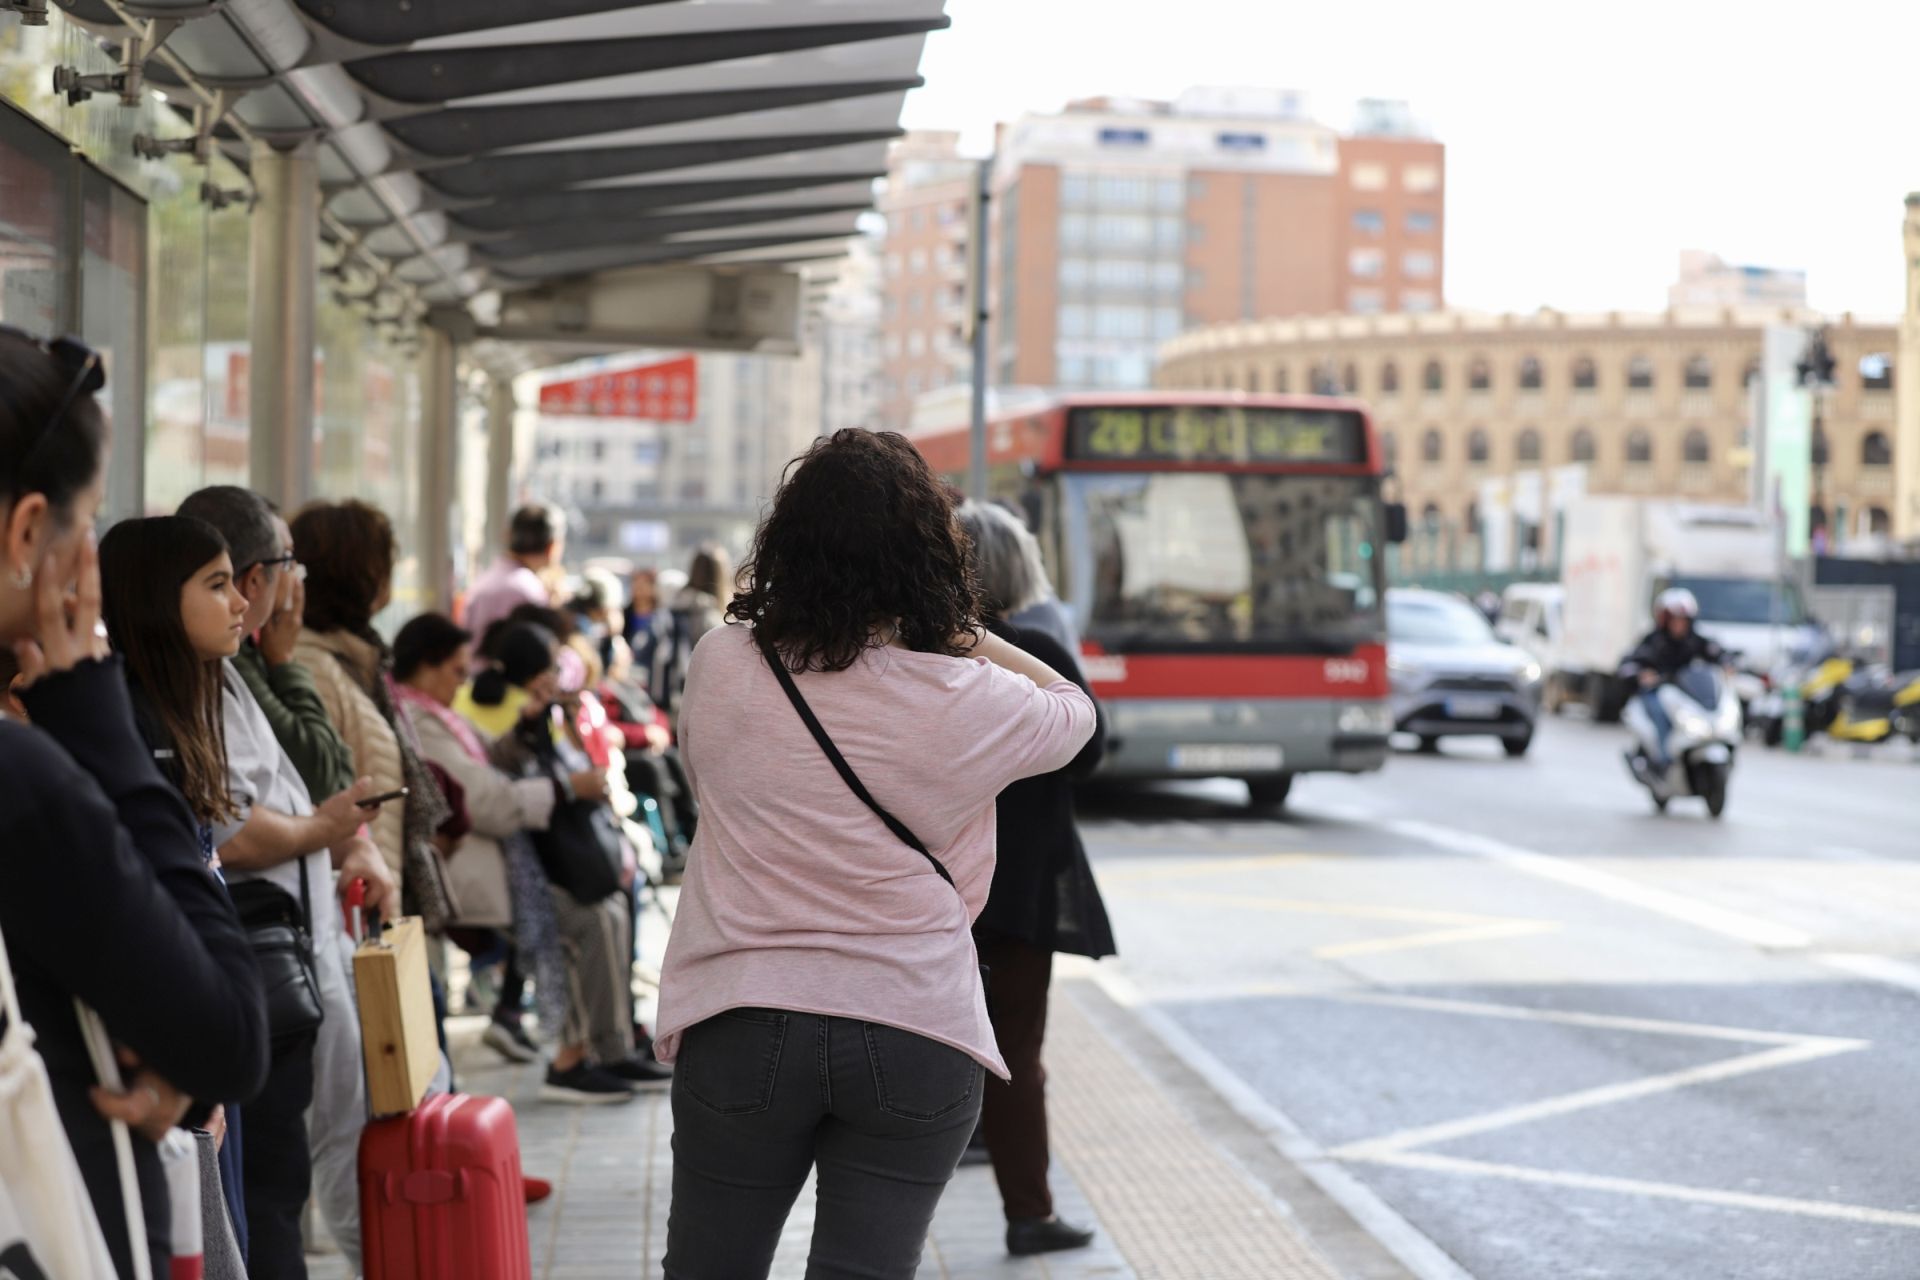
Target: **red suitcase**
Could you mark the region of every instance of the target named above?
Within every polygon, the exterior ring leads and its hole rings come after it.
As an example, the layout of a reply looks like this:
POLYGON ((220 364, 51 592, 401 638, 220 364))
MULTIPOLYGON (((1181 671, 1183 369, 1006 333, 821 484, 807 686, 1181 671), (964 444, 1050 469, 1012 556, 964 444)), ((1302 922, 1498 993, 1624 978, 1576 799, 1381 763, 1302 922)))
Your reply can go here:
POLYGON ((530 1250, 515 1116, 509 1103, 501 1098, 454 1094, 427 1097, 412 1113, 367 1124, 358 1153, 365 1280, 531 1280, 530 1250))

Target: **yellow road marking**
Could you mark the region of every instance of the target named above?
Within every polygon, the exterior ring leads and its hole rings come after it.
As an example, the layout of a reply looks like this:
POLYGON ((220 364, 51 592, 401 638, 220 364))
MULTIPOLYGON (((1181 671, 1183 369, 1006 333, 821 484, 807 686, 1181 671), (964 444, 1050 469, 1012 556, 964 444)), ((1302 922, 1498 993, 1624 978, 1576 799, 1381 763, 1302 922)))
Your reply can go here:
POLYGON ((1241 871, 1269 869, 1331 859, 1338 855, 1324 853, 1296 852, 1237 858, 1199 859, 1159 866, 1110 869, 1102 865, 1097 874, 1101 884, 1188 878, 1196 875, 1213 874, 1228 874, 1241 871))
POLYGON ((1518 920, 1509 922, 1407 935, 1399 937, 1365 940, 1325 946, 1315 949, 1312 954, 1318 958, 1333 959, 1452 944, 1532 935, 1556 931, 1562 926, 1554 922, 1518 920))

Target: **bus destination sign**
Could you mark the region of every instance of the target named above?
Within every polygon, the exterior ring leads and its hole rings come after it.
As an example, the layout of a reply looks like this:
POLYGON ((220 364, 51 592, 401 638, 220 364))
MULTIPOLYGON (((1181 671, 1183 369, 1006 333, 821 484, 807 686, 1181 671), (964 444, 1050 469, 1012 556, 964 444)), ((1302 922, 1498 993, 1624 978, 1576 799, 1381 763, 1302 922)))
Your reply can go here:
POLYGON ((1073 408, 1067 411, 1065 453, 1069 461, 1092 462, 1351 465, 1367 462, 1364 418, 1352 411, 1218 405, 1147 405, 1073 408))

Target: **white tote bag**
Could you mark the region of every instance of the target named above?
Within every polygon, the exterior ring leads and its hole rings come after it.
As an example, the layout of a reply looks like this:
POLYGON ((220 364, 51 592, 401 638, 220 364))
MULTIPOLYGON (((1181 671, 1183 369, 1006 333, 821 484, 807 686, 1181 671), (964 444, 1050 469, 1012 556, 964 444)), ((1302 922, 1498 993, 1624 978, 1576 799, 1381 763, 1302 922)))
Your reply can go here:
MULTIPOLYGON (((73 1277, 77 1280, 118 1280, 90 1199, 59 1116, 45 1065, 33 1045, 33 1032, 23 1019, 4 943, 0 938, 0 1008, 4 1008, 6 1027, 0 1034, 0 1132, 8 1136, 0 1145, 0 1270, 23 1276, 73 1277)), ((144 1226, 134 1256, 144 1264, 144 1226)), ((132 1220, 141 1220, 137 1195, 132 1202, 132 1220)), ((118 1127, 117 1142, 125 1143, 124 1127, 118 1127)))

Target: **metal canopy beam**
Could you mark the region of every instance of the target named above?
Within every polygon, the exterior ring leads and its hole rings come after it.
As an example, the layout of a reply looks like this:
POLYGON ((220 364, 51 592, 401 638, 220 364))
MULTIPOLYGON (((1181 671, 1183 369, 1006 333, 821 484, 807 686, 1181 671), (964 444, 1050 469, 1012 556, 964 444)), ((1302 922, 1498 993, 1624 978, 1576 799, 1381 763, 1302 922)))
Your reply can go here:
MULTIPOLYGON (((464 163, 418 170, 417 176, 431 188, 457 200, 516 195, 525 192, 547 192, 581 183, 854 144, 892 140, 905 132, 897 128, 861 132, 823 133, 607 148, 568 149, 554 152, 480 157, 464 163)), ((866 174, 842 174, 830 178, 837 181, 866 174)), ((724 183, 686 183, 673 186, 728 185, 724 183)), ((755 190, 740 190, 729 194, 757 194, 755 190)), ((649 189, 664 189, 667 183, 649 189)))
POLYGON ((344 63, 345 70, 370 90, 394 102, 422 105, 595 79, 945 30, 951 20, 942 17, 874 22, 754 28, 611 40, 577 41, 411 51, 379 55, 344 63))
MULTIPOLYGON (((411 0, 398 4, 340 3, 336 0, 294 0, 302 12, 315 23, 344 38, 369 45, 394 46, 435 38, 523 24, 530 20, 526 0, 411 0)), ((668 0, 541 0, 538 9, 539 20, 554 20, 672 2, 668 0)))
MULTIPOLYGON (((530 196, 448 213, 455 227, 471 232, 510 232, 557 222, 585 224, 644 219, 658 210, 683 205, 786 192, 850 182, 868 182, 881 175, 855 174, 814 174, 786 178, 683 183, 559 192, 541 196, 530 196)), ((789 216, 788 210, 843 211, 845 204, 755 207, 755 217, 789 216)), ((566 233, 570 239, 575 233, 570 226, 566 233)), ((870 201, 857 207, 870 208, 870 201)))
POLYGON ((449 109, 386 121, 386 128, 405 145, 430 157, 471 156, 481 153, 633 129, 907 91, 921 83, 917 76, 910 79, 788 86, 748 91, 738 90, 449 109))
POLYGON ((647 245, 619 246, 562 251, 496 264, 493 272, 505 281, 535 282, 582 273, 675 262, 796 244, 817 244, 823 241, 846 239, 847 232, 814 231, 760 236, 688 240, 647 245))
POLYGON ((569 222, 562 228, 539 227, 498 238, 475 241, 473 248, 477 256, 498 261, 521 260, 552 252, 558 244, 568 251, 610 245, 660 243, 668 236, 698 231, 734 228, 808 217, 862 212, 871 206, 865 202, 679 213, 627 219, 569 222))

